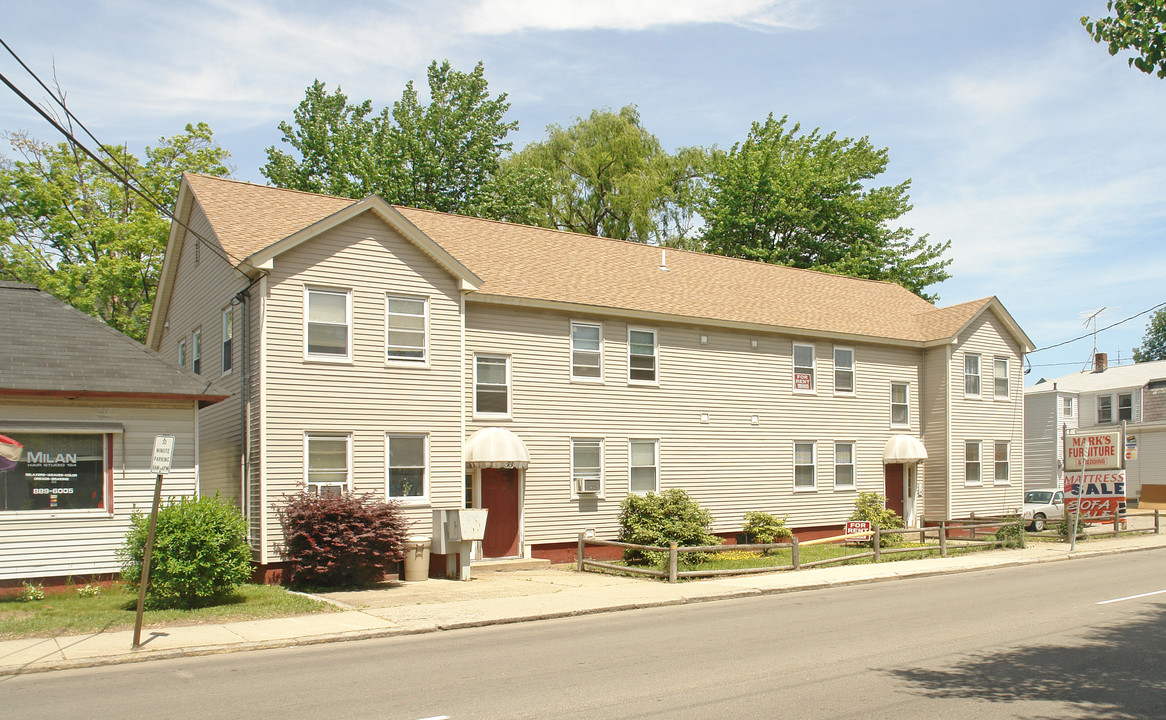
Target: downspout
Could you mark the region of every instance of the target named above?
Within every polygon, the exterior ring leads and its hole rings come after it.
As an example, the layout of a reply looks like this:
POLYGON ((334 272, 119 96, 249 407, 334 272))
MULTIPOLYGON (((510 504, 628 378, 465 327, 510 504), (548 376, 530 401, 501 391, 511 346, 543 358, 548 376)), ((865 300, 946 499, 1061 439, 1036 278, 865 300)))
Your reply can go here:
POLYGON ((953 344, 947 344, 947 359, 945 365, 945 392, 946 396, 945 409, 945 446, 946 466, 945 518, 950 520, 952 516, 953 470, 952 457, 952 405, 953 399, 952 376, 953 344))
POLYGON ((241 504, 248 523, 248 537, 251 533, 251 515, 253 511, 249 489, 250 482, 252 438, 251 425, 249 421, 251 410, 251 404, 250 321, 249 317, 250 305, 250 290, 266 274, 262 274, 258 277, 249 279, 248 286, 236 294, 235 299, 241 309, 241 324, 240 333, 242 337, 241 351, 240 392, 241 396, 240 411, 241 436, 243 440, 241 468, 241 504))

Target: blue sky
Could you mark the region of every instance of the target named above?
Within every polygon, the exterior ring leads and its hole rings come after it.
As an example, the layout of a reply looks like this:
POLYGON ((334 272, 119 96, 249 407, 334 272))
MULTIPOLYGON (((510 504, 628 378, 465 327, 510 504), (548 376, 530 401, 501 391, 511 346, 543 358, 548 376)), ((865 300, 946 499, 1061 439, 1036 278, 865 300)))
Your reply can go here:
MULTIPOLYGON (((914 209, 902 222, 935 240, 952 240, 952 278, 936 288, 943 306, 996 294, 1040 348, 1084 334, 1082 314, 1105 306, 1101 327, 1166 301, 1166 81, 1135 71, 1088 38, 1078 18, 1105 14, 1105 0, 860 1, 684 0, 470 0, 446 2, 263 2, 258 0, 65 2, 43 0, 6 7, 0 35, 43 78, 56 74, 74 112, 105 143, 126 143, 137 151, 193 121, 206 121, 232 155, 236 179, 260 182, 265 148, 279 142, 277 123, 288 118, 314 78, 382 108, 397 99, 409 78, 422 87, 428 62, 447 58, 461 70, 482 59, 492 91, 509 93, 516 148, 543 137, 548 123, 565 125, 594 108, 638 104, 644 125, 670 149, 692 145, 729 147, 769 113, 890 148, 886 185, 911 178, 914 209)), ((1028 382, 1076 371, 1088 360, 1093 342, 1083 340, 1031 356, 1028 382)), ((49 126, 6 89, 0 96, 0 128, 56 140, 49 126)), ((1099 334, 1098 350, 1127 362, 1145 330, 1146 315, 1099 334)), ((35 97, 32 80, 6 55, 0 71, 35 97)))

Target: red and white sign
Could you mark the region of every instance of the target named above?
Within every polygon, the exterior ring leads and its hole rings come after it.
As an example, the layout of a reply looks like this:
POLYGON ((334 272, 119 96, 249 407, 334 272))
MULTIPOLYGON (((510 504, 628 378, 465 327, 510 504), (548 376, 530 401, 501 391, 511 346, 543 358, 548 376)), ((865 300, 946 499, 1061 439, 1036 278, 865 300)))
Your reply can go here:
POLYGON ((794 373, 794 390, 800 390, 813 391, 813 377, 811 373, 794 373))
POLYGON ((1063 476, 1065 511, 1067 516, 1076 511, 1076 504, 1080 501, 1080 518, 1102 521, 1112 519, 1115 512, 1124 513, 1126 498, 1126 474, 1124 470, 1113 472, 1091 472, 1087 471, 1083 474, 1067 474, 1063 476))
POLYGON ((869 521, 847 521, 845 528, 845 534, 849 535, 861 533, 865 533, 867 537, 861 537, 851 538, 857 540, 868 539, 873 531, 869 521))
POLYGON ((1066 441, 1065 471, 1081 471, 1083 462, 1086 470, 1120 469, 1122 467, 1121 434, 1120 429, 1111 432, 1068 435, 1066 441))

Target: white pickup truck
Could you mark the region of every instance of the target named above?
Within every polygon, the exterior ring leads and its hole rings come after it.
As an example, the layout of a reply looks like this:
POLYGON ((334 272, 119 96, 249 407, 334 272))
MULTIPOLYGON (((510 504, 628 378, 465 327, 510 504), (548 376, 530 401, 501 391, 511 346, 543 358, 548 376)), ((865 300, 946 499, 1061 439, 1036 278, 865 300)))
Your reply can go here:
POLYGON ((1064 491, 1059 489, 1047 489, 1026 491, 1024 496, 1023 511, 1023 518, 1028 521, 1027 529, 1036 532, 1040 532, 1044 530, 1048 521, 1061 520, 1064 516, 1064 491))

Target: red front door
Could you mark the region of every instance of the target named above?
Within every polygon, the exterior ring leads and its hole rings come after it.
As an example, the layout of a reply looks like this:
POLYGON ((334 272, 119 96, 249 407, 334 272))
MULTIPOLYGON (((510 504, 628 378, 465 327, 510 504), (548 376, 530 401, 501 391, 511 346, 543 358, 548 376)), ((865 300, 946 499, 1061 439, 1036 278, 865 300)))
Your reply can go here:
POLYGON ((481 505, 489 510, 483 542, 483 555, 488 558, 503 557, 511 557, 519 555, 519 486, 517 470, 511 469, 502 469, 484 468, 481 472, 481 505))
POLYGON ((885 466, 885 490, 886 508, 892 510, 902 519, 904 512, 903 464, 890 464, 885 466))

